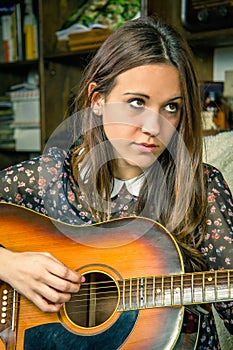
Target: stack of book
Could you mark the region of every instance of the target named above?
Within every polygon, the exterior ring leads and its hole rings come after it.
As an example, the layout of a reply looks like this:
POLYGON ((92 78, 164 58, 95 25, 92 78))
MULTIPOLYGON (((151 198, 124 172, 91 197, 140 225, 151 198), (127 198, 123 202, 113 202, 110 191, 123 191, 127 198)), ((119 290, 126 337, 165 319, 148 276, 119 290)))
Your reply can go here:
POLYGON ((39 151, 41 147, 40 138, 40 117, 39 94, 39 88, 28 83, 23 83, 11 87, 11 90, 7 93, 12 103, 14 114, 14 119, 11 125, 13 131, 15 142, 15 149, 18 151, 39 151))
POLYGON ((21 10, 22 8, 20 2, 12 5, 0 5, 0 40, 1 44, 0 49, 0 61, 5 63, 24 59, 23 58, 23 32, 21 10))
POLYGON ((75 51, 88 49, 97 49, 107 38, 112 32, 113 31, 107 28, 101 29, 102 28, 98 29, 92 29, 81 32, 70 33, 68 37, 69 39, 68 43, 70 51, 75 51))
POLYGON ((9 97, 5 96, 0 96, 0 148, 5 149, 13 149, 15 145, 14 136, 14 131, 11 125, 14 120, 13 109, 13 104, 9 97))
POLYGON ((11 62, 38 58, 38 44, 37 25, 35 17, 33 10, 32 0, 17 0, 15 1, 6 1, 2 4, 0 1, 0 62, 6 63, 11 62))

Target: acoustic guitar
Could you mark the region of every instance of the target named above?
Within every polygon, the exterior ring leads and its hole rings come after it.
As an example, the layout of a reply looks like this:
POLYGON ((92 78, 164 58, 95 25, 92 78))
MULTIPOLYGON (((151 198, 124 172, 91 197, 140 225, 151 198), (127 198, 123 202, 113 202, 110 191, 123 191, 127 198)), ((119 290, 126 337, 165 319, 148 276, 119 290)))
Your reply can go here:
POLYGON ((6 283, 0 282, 0 302, 1 306, 0 323, 0 349, 11 350, 90 350, 147 350, 180 349, 180 336, 184 312, 184 305, 192 305, 232 299, 233 291, 232 279, 233 271, 229 270, 197 273, 185 273, 181 254, 175 241, 166 229, 158 223, 148 219, 136 217, 118 219, 95 225, 78 226, 65 224, 16 205, 0 203, 0 243, 9 249, 16 251, 48 251, 70 268, 84 275, 86 279, 78 293, 73 295, 69 302, 65 303, 58 313, 43 313, 32 303, 6 283))

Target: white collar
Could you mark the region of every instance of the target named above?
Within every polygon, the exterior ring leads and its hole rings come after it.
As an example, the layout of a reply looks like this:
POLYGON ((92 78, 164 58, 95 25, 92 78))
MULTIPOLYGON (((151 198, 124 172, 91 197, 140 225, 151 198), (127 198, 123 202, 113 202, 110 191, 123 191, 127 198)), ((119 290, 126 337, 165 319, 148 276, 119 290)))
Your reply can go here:
MULTIPOLYGON (((113 189, 111 193, 111 198, 115 197, 120 191, 124 184, 125 184, 127 189, 130 194, 135 196, 138 197, 142 185, 145 178, 145 174, 143 172, 142 174, 138 176, 131 179, 126 180, 122 180, 115 178, 114 179, 114 184, 113 189)), ((80 176, 83 180, 85 175, 86 170, 85 168, 80 172, 80 176)), ((89 180, 85 180, 86 183, 89 180)))
POLYGON ((122 180, 115 178, 114 179, 114 186, 111 194, 111 198, 115 197, 120 191, 124 184, 126 184, 125 185, 127 189, 130 194, 135 196, 139 196, 139 193, 145 177, 145 175, 143 174, 139 176, 128 180, 122 180))

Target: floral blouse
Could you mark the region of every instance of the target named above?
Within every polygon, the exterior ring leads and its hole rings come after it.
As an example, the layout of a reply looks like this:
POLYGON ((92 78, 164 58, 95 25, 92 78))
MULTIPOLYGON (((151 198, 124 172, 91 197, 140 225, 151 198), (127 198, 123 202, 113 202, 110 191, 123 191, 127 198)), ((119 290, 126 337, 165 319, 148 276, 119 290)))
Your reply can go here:
MULTIPOLYGON (((75 189, 76 185, 72 175, 69 156, 63 151, 57 148, 51 148, 46 154, 10 167, 0 172, 0 201, 14 203, 70 224, 88 224, 93 223, 94 219, 90 213, 85 198, 85 193, 80 193, 75 189)), ((214 269, 233 269, 233 202, 231 193, 221 173, 215 168, 206 164, 203 169, 208 176, 208 189, 207 229, 201 249, 209 270, 214 269)), ((124 181, 118 182, 113 191, 111 206, 111 217, 121 217, 133 215, 133 204, 137 202, 138 198, 137 188, 140 184, 140 179, 135 186, 124 181)), ((201 326, 197 349, 201 350, 208 349, 220 349, 219 341, 215 326, 213 314, 205 311, 201 316, 201 326)), ((216 309, 223 320, 228 330, 233 334, 233 302, 223 302, 214 304, 216 309)), ((188 333, 189 311, 185 315, 183 331, 188 333)))

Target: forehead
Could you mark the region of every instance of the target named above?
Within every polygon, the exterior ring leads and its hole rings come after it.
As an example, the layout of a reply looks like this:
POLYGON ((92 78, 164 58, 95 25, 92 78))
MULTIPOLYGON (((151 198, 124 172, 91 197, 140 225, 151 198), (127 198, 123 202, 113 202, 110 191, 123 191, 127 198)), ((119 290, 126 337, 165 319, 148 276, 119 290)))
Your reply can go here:
POLYGON ((161 94, 165 89, 169 95, 169 93, 178 93, 180 90, 180 78, 178 69, 175 66, 167 64, 147 64, 130 69, 122 73, 117 77, 116 82, 114 87, 118 89, 135 89, 144 90, 151 94, 160 92, 161 94))

